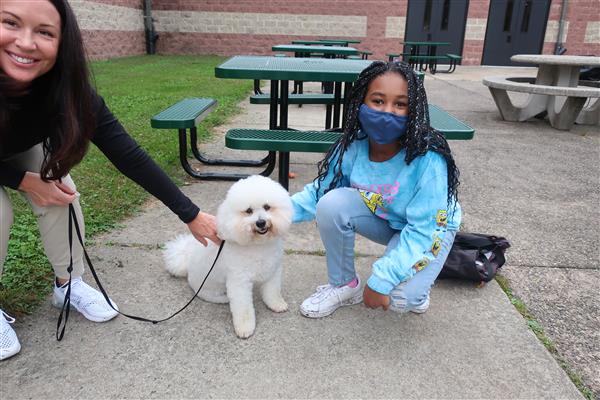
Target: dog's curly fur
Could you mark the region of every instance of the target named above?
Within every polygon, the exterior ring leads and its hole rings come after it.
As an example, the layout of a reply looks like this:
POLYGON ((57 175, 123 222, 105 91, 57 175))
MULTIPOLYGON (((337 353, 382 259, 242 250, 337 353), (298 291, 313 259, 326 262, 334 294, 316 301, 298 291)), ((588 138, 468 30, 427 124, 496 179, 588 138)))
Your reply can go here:
MULTIPOLYGON (((217 226, 219 237, 225 241, 222 252, 212 272, 206 281, 198 296, 204 300, 216 303, 229 303, 235 332, 239 338, 246 338, 252 335, 255 329, 255 315, 252 292, 254 284, 260 286, 263 301, 268 308, 275 312, 285 312, 288 306, 281 294, 283 244, 282 237, 290 228, 293 211, 288 192, 278 183, 266 177, 255 175, 239 181, 232 185, 217 212, 217 226)), ((212 241, 206 248, 189 233, 167 243, 163 254, 167 271, 175 276, 187 276, 189 284, 193 290, 197 291, 214 261, 218 248, 212 241)))

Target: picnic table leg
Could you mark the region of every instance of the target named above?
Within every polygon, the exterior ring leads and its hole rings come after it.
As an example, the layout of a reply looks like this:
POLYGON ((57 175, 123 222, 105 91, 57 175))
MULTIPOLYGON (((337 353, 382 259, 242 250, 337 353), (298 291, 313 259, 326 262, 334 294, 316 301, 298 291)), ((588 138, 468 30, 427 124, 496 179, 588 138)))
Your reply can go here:
POLYGON ((334 85, 334 96, 333 119, 333 128, 339 128, 340 126, 340 117, 341 101, 341 97, 342 83, 340 82, 335 82, 334 85))
POLYGON ((576 124, 595 125, 600 125, 600 99, 596 99, 596 101, 589 107, 583 108, 579 114, 576 120, 576 124))
POLYGON ((248 176, 247 174, 235 174, 213 173, 200 173, 194 170, 190 165, 187 158, 187 134, 186 129, 178 129, 179 139, 179 151, 180 161, 183 168, 189 175, 197 179, 208 180, 221 180, 236 181, 244 178, 248 176))
POLYGON ((561 105, 558 104, 558 100, 556 96, 550 96, 547 109, 548 113, 548 116, 551 126, 556 129, 565 130, 570 130, 587 100, 585 97, 567 97, 566 101, 561 105))
POLYGON ((342 124, 341 128, 343 129, 345 125, 346 121, 347 107, 348 109, 349 100, 349 96, 353 86, 352 82, 345 82, 344 87, 344 99, 342 113, 342 124))
POLYGON ((276 80, 271 80, 270 97, 269 125, 269 129, 277 129, 278 109, 279 101, 279 97, 278 93, 279 91, 278 87, 279 82, 276 80))
POLYGON ((254 93, 257 94, 263 94, 263 93, 260 88, 260 80, 254 80, 254 93))
POLYGON ((268 163, 269 159, 268 155, 261 160, 248 160, 226 159, 210 159, 204 156, 199 150, 197 146, 197 128, 193 126, 190 130, 190 146, 192 153, 196 159, 204 164, 208 165, 233 166, 262 166, 268 163))
POLYGON ((524 121, 546 111, 548 100, 548 96, 535 94, 529 95, 526 105, 522 107, 518 107, 514 106, 505 89, 501 89, 488 87, 503 120, 510 121, 524 121))
MULTIPOLYGON (((437 66, 437 61, 435 58, 431 58, 429 62, 429 66, 430 72, 431 74, 435 74, 437 66)), ((428 55, 433 57, 437 56, 436 55, 437 46, 431 44, 428 48, 428 55)))
MULTIPOLYGON (((326 106, 325 128, 326 129, 330 129, 331 127, 332 113, 332 105, 328 104, 326 106)), ((332 94, 332 88, 333 90, 332 85, 334 85, 330 82, 325 82, 324 85, 324 93, 332 94)))
MULTIPOLYGON (((285 80, 281 80, 281 93, 280 116, 280 121, 279 128, 283 130, 288 129, 288 89, 289 81, 285 80)), ((279 181, 282 186, 288 191, 289 185, 289 152, 279 151, 279 181)))

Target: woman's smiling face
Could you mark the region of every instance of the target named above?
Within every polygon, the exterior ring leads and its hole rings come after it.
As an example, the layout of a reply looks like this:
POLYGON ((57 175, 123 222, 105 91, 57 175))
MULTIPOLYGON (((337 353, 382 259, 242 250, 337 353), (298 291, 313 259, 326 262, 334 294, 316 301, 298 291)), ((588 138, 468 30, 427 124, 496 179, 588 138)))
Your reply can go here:
POLYGON ((26 0, 1 0, 0 5, 0 69, 11 78, 27 86, 34 80, 51 70, 56 61, 60 42, 61 28, 61 19, 57 10, 49 1, 43 0, 32 1, 26 0))

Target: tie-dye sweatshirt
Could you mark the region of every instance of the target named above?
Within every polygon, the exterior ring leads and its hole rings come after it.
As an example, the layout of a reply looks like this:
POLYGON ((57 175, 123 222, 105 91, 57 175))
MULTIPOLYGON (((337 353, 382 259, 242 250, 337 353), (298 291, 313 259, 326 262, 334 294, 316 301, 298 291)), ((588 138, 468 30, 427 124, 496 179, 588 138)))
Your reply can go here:
MULTIPOLYGON (((402 150, 392 158, 383 162, 374 162, 369 159, 369 140, 357 140, 349 145, 342 162, 342 177, 339 187, 352 187, 358 190, 368 208, 377 216, 388 221, 390 227, 401 232, 398 246, 376 261, 373 265, 372 274, 367 283, 370 288, 382 294, 388 294, 398 284, 409 279, 437 256, 446 230, 458 230, 461 219, 461 209, 458 203, 448 211, 447 194, 447 167, 445 159, 438 153, 430 151, 416 158, 408 166, 405 161, 405 151, 402 150)), ((315 217, 317 201, 317 184, 313 182, 306 185, 304 190, 293 195, 294 214, 293 223, 311 220, 315 217)), ((329 174, 321 184, 319 199, 333 178, 334 159, 330 164, 329 174)))

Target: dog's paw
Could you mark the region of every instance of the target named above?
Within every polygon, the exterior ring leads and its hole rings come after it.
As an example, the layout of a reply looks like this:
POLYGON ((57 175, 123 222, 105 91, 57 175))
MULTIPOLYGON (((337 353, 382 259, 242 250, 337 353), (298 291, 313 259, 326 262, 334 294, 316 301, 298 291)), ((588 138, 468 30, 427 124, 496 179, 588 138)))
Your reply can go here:
POLYGON ((281 313, 287 311, 288 309, 288 304, 282 299, 277 299, 279 300, 269 302, 269 303, 265 305, 272 311, 277 313, 281 313))
POLYGON ((255 330, 255 326, 253 323, 245 322, 246 323, 242 323, 234 324, 234 329, 237 336, 242 339, 246 339, 253 335, 253 334, 255 330))
POLYGON ((250 310, 244 310, 243 312, 233 313, 233 323, 235 332, 238 337, 244 339, 248 338, 254 334, 256 324, 255 319, 254 312, 250 310))

